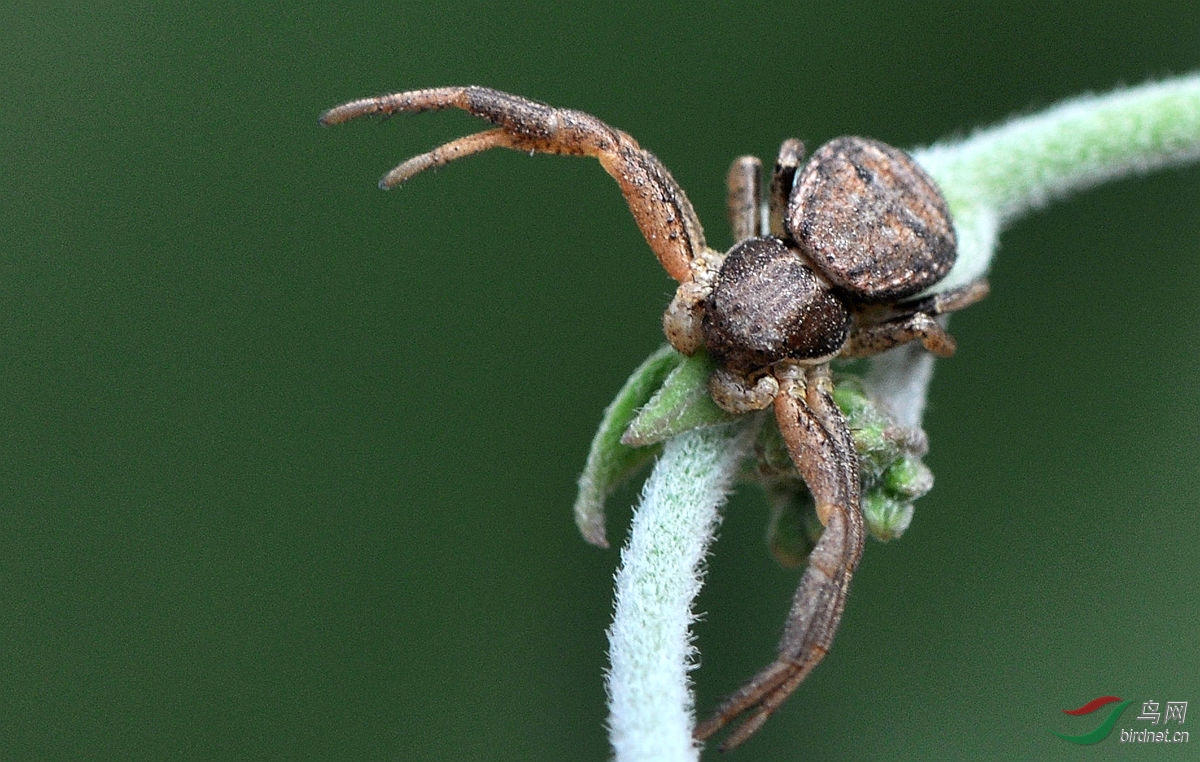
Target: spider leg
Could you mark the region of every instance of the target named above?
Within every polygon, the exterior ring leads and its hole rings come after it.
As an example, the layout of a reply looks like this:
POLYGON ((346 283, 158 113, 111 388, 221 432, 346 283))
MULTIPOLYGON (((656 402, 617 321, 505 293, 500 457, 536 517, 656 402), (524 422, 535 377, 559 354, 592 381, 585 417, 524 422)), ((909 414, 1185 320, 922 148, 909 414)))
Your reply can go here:
POLYGON ((642 149, 632 137, 587 113, 554 107, 514 95, 482 87, 445 87, 410 91, 353 101, 330 109, 319 120, 327 126, 363 116, 450 109, 459 109, 496 124, 498 128, 462 138, 399 165, 380 184, 390 188, 425 170, 495 147, 537 153, 591 156, 616 180, 642 233, 669 276, 682 283, 693 279, 694 258, 706 248, 702 229, 692 205, 670 173, 653 154, 642 149))
POLYGON ((417 174, 481 152, 501 147, 515 148, 513 137, 500 128, 467 135, 442 145, 432 151, 418 155, 406 160, 386 174, 379 182, 380 189, 392 189, 406 182, 417 174))
POLYGON ((784 141, 781 146, 772 175, 769 204, 769 234, 782 238, 790 237, 784 222, 795 177, 804 157, 805 149, 803 144, 799 139, 792 138, 784 141))
POLYGON ((742 156, 734 160, 727 174, 727 212, 735 243, 760 235, 765 234, 760 225, 761 212, 760 207, 762 162, 755 156, 742 156))
POLYGON ((920 340, 927 351, 942 357, 952 356, 956 350, 956 341, 933 317, 964 308, 981 300, 988 294, 989 288, 986 279, 979 279, 953 289, 914 301, 896 305, 886 319, 854 329, 841 355, 846 358, 871 356, 913 340, 920 340))
POLYGON ((956 340, 928 313, 916 313, 878 324, 856 329, 851 334, 841 353, 842 357, 851 358, 871 356, 914 340, 920 340, 926 350, 940 357, 951 357, 956 351, 956 340))
POLYGON ((814 497, 825 530, 810 556, 793 601, 776 659, 722 703, 713 715, 695 728, 694 735, 698 740, 706 739, 728 723, 744 715, 743 723, 731 732, 720 748, 725 751, 742 743, 759 728, 827 653, 841 618, 850 581, 861 557, 865 534, 859 504, 858 462, 849 428, 832 398, 832 384, 826 364, 806 371, 798 366, 779 372, 780 390, 774 408, 788 451, 814 497))
POLYGON ((980 278, 962 285, 915 301, 898 304, 897 309, 907 312, 924 312, 934 316, 960 310, 972 305, 986 297, 990 291, 990 286, 986 278, 980 278))

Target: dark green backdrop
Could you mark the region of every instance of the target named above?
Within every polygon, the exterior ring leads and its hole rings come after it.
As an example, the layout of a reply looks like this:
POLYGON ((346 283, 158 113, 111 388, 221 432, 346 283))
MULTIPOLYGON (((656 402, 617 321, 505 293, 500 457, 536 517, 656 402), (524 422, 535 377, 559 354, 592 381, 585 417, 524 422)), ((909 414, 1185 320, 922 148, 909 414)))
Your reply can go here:
MULTIPOLYGON (((453 166, 387 195, 373 184, 395 162, 476 125, 449 113, 319 129, 316 114, 343 99, 416 86, 479 83, 598 113, 657 152, 689 191, 715 243, 725 243, 722 173, 736 154, 772 155, 783 136, 816 142, 849 131, 914 146, 1068 96, 1200 67, 1200 10, 1180 0, 970 3, 718 4, 581 4, 574 10, 523 10, 510 3, 343 3, 274 10, 247 4, 17 2, 1 9, 0 94, 0 518, 0 757, 7 759, 606 759, 602 675, 615 553, 581 542, 569 516, 575 479, 600 412, 632 367, 661 342, 658 317, 673 288, 639 237, 615 187, 593 162, 495 153, 453 166)), ((960 355, 939 365, 927 422, 937 483, 902 542, 869 545, 834 652, 761 734, 731 759, 1162 757, 1164 749, 1068 745, 1049 731, 1084 732, 1095 724, 1061 714, 1099 695, 1199 705, 1200 309, 1200 169, 1163 173, 1088 193, 1021 223, 1005 235, 991 299, 953 320, 960 355)), ((770 657, 796 576, 776 568, 762 550, 763 502, 747 493, 732 500, 701 603, 699 705, 706 709, 770 657)), ((614 501, 610 533, 623 538, 631 489, 614 501)))

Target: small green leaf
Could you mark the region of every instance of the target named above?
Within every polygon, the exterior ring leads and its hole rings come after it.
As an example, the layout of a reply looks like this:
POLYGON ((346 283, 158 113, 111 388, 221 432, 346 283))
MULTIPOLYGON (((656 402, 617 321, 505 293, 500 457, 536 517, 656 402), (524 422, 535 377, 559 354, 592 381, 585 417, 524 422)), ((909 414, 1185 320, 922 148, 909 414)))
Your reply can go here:
POLYGON ((684 358, 670 373, 660 388, 632 421, 621 440, 624 444, 638 447, 658 443, 689 430, 731 421, 737 417, 718 407, 708 394, 707 383, 714 366, 710 357, 704 351, 697 351, 693 356, 684 358))
POLYGON ((682 356, 669 346, 663 346, 651 355, 634 371, 605 411, 601 424, 592 441, 584 470, 579 479, 579 490, 574 507, 575 521, 585 540, 600 547, 608 547, 604 519, 604 501, 613 488, 656 455, 659 447, 637 448, 621 443, 621 436, 641 406, 647 402, 681 360, 682 356))
POLYGON ((862 497, 861 506, 867 528, 876 539, 884 542, 900 537, 908 527, 913 517, 914 507, 912 502, 898 500, 880 488, 866 492, 862 497))
POLYGON ((834 392, 834 399, 845 416, 853 437, 860 462, 861 476, 868 481, 876 480, 889 465, 902 455, 902 443, 894 436, 897 430, 888 416, 882 413, 862 388, 860 380, 852 376, 839 376, 834 392))
POLYGON ((929 468, 918 458, 911 456, 906 456, 890 466, 883 474, 882 483, 887 491, 897 497, 911 501, 928 493, 933 485, 933 475, 929 468))

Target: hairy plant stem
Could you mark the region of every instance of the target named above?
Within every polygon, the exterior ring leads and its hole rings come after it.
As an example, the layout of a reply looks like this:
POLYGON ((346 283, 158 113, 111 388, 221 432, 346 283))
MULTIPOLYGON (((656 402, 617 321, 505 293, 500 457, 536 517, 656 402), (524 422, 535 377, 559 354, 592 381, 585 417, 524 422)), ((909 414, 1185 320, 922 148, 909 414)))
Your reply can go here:
POLYGON ((608 635, 613 646, 607 684, 610 706, 610 736, 618 759, 693 760, 697 752, 691 733, 694 722, 693 703, 687 675, 694 665, 694 650, 689 633, 692 621, 691 604, 701 586, 703 559, 719 522, 719 509, 730 489, 748 442, 744 426, 721 425, 689 431, 668 442, 651 477, 646 482, 615 581, 615 616, 608 635))
MULTIPOLYGON (((689 632, 692 602, 701 585, 702 559, 719 523, 719 510, 751 443, 743 423, 689 431, 668 442, 644 490, 617 573, 615 615, 609 632, 611 669, 608 675, 611 738, 618 762, 697 759, 699 750, 691 739, 693 701, 687 676, 695 661, 689 632)), ((1200 76, 1194 75, 1064 102, 1047 110, 981 130, 964 139, 941 143, 912 153, 940 185, 950 205, 959 241, 959 262, 939 288, 949 288, 983 276, 987 272, 1003 225, 1050 201, 1110 180, 1200 159, 1200 76)), ((903 347, 874 358, 866 382, 870 393, 904 426, 920 425, 932 371, 932 357, 912 347, 903 347)))

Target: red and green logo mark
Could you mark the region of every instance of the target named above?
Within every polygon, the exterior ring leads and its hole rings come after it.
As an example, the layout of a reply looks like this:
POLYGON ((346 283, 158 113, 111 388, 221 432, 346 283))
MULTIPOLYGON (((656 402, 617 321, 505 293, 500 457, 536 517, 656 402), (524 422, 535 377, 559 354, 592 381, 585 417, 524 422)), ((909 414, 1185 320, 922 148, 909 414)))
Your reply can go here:
POLYGON ((1081 716, 1091 714, 1111 704, 1117 704, 1111 708, 1103 721, 1093 731, 1080 735, 1068 735, 1051 731, 1060 738, 1074 744, 1085 745, 1095 744, 1105 739, 1110 733, 1124 711, 1134 700, 1123 700, 1115 696, 1101 696, 1076 709, 1062 711, 1066 714, 1074 716, 1081 716))
MULTIPOLYGON (((1163 709, 1163 703, 1155 699, 1142 702, 1140 711, 1135 720, 1143 726, 1122 727, 1119 737, 1120 743, 1140 744, 1145 743, 1187 743, 1190 739, 1190 732, 1180 728, 1186 723, 1187 701, 1166 701, 1163 709)), ((1079 735, 1069 735, 1051 731, 1056 736, 1070 743, 1082 745, 1096 744, 1109 737, 1118 721, 1133 700, 1124 700, 1115 696, 1101 696, 1076 709, 1062 710, 1065 714, 1078 717, 1095 713, 1105 708, 1106 715, 1092 731, 1079 735)))

